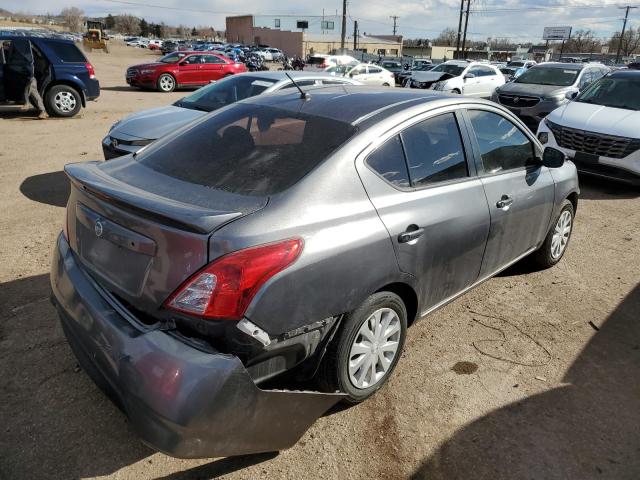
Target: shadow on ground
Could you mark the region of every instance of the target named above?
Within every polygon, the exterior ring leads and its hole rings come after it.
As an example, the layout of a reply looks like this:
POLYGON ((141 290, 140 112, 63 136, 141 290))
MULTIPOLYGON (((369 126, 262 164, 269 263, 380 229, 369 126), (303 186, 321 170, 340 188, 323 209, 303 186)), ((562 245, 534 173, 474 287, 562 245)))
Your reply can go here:
POLYGON ((580 175, 579 179, 581 192, 579 198, 581 200, 612 200, 631 199, 640 197, 640 186, 636 187, 619 182, 586 175, 580 175))
POLYGON ((520 401, 495 411, 465 427, 444 443, 413 475, 413 480, 468 479, 588 479, 592 478, 635 479, 640 478, 640 353, 640 284, 619 305, 580 354, 563 379, 568 385, 520 401))
POLYGON ((56 171, 32 176, 25 179, 20 186, 21 193, 31 200, 38 202, 60 207, 66 206, 70 191, 69 179, 63 171, 56 171))
MULTIPOLYGON (((0 437, 0 479, 32 478, 70 479, 107 475, 156 453, 141 443, 124 416, 77 366, 75 359, 63 335, 55 310, 49 302, 49 275, 40 275, 0 284, 0 390, 2 397, 0 404, 0 423, 2 430, 0 437)), ((269 460, 276 454, 264 454, 221 459, 165 477, 172 480, 216 477, 269 460)))

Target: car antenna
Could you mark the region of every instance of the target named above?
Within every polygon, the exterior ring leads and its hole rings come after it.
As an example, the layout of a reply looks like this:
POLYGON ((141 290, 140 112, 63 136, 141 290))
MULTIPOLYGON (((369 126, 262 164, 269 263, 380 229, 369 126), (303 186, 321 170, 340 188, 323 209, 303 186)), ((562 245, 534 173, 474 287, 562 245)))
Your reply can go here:
POLYGON ((290 79, 294 86, 299 90, 300 94, 300 99, 307 100, 309 100, 311 97, 308 93, 302 90, 301 88, 290 75, 286 72, 284 72, 286 76, 290 79))

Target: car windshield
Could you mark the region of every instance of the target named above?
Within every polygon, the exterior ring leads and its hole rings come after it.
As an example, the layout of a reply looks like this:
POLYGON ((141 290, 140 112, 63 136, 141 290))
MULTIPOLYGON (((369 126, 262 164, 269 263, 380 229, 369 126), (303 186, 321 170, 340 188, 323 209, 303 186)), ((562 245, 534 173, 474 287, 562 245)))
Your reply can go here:
POLYGON ((347 123, 324 117, 267 106, 248 103, 239 103, 215 114, 207 116, 187 130, 176 135, 167 137, 151 145, 137 155, 136 160, 155 171, 184 181, 234 193, 255 196, 269 196, 280 192, 295 184, 357 132, 357 128, 347 123))
POLYGON ((174 105, 179 107, 199 110, 209 112, 246 98, 261 94, 265 90, 275 84, 277 80, 273 79, 256 77, 252 75, 234 75, 202 88, 198 90, 194 93, 176 102, 174 105))
POLYGON ((432 69, 432 71, 437 72, 444 72, 452 75, 457 76, 461 75, 464 70, 464 66, 453 64, 447 64, 443 63, 432 69))
POLYGON ((574 84, 579 74, 579 69, 573 69, 549 67, 532 67, 518 77, 514 82, 519 83, 562 86, 569 86, 574 84))
POLYGON ((166 55, 159 60, 160 62, 170 64, 178 62, 179 60, 185 56, 185 55, 186 54, 182 53, 173 52, 166 55))
POLYGON ((380 65, 383 67, 388 69, 395 68, 402 68, 401 64, 396 62, 384 62, 380 65))
POLYGON ((514 62, 509 62, 508 65, 510 67, 521 67, 525 65, 524 62, 516 61, 512 61, 514 62))
POLYGON ((636 78, 617 78, 605 77, 591 85, 580 94, 576 99, 577 102, 588 103, 609 107, 640 111, 640 77, 636 78))

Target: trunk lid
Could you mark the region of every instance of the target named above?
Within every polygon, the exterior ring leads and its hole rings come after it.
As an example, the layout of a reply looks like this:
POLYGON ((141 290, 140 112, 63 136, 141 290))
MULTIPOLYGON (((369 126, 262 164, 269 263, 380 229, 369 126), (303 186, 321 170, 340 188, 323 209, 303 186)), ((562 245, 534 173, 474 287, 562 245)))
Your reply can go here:
POLYGON ((190 276, 209 262, 208 244, 211 233, 228 223, 263 208, 269 197, 245 196, 190 183, 159 173, 140 164, 130 156, 105 163, 94 162, 68 165, 64 168, 71 181, 71 192, 67 209, 67 226, 70 246, 90 275, 106 289, 137 309, 152 314, 175 289, 190 276))

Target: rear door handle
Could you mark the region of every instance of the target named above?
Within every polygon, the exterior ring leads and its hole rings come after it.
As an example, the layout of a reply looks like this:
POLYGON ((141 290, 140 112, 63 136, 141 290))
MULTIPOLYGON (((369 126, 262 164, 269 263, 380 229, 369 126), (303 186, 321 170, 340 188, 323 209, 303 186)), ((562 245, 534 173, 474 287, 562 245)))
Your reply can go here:
POLYGON ((418 229, 408 230, 400 234, 398 238, 398 243, 407 243, 417 239, 424 234, 424 228, 416 228, 418 229))
POLYGON ((501 209, 509 207, 513 202, 513 200, 510 196, 506 195, 502 195, 501 199, 496 203, 496 206, 501 209))

